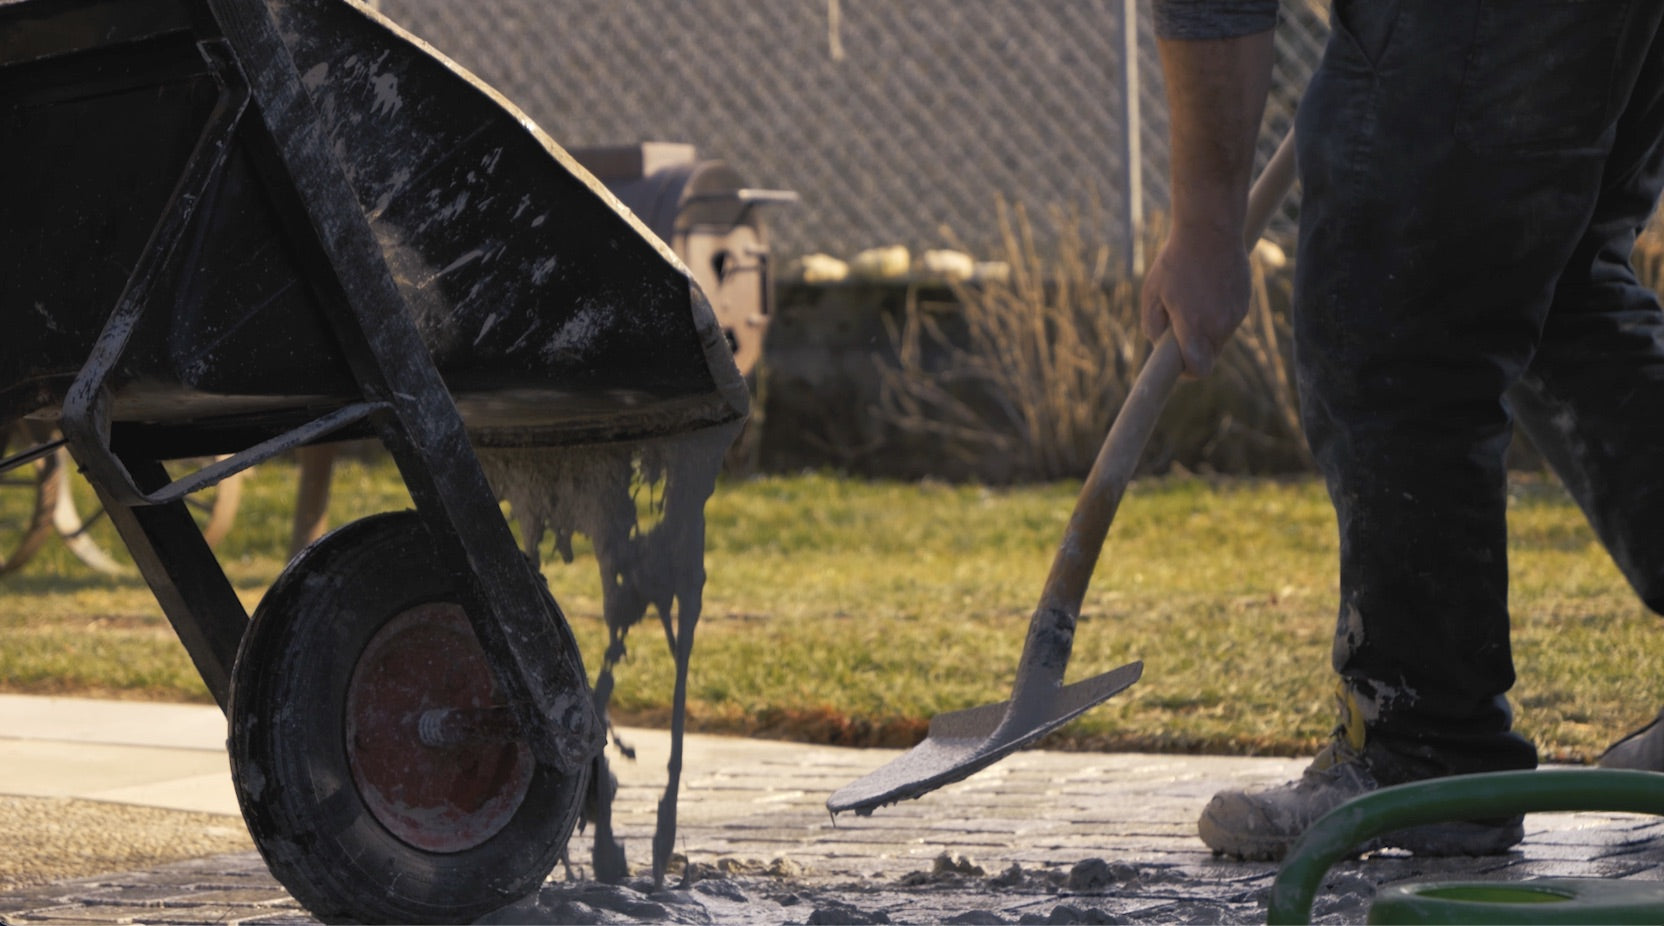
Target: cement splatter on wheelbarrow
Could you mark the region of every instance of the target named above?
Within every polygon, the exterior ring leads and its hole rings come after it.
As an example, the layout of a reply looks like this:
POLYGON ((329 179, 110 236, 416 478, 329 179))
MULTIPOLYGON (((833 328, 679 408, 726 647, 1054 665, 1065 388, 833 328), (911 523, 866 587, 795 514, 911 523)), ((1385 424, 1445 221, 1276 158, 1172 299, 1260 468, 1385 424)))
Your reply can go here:
MULTIPOLYGON (((743 423, 738 422, 672 438, 576 448, 491 450, 479 454, 487 476, 521 528, 525 551, 535 560, 543 537, 552 533, 559 556, 571 563, 573 534, 590 537, 599 566, 608 643, 594 691, 595 704, 603 717, 613 691, 615 666, 625 657, 627 631, 644 618, 650 605, 657 613, 675 660, 671 754, 653 842, 652 864, 655 883, 663 880, 674 842, 685 724, 687 678, 704 585, 704 505, 714 489, 724 455, 743 423), (642 524, 644 512, 652 523, 642 524)), ((592 861, 595 878, 614 883, 629 875, 623 849, 613 836, 610 814, 615 785, 604 754, 597 757, 591 784, 592 796, 586 814, 596 833, 592 861)), ((629 747, 613 736, 614 743, 629 757, 629 747)))

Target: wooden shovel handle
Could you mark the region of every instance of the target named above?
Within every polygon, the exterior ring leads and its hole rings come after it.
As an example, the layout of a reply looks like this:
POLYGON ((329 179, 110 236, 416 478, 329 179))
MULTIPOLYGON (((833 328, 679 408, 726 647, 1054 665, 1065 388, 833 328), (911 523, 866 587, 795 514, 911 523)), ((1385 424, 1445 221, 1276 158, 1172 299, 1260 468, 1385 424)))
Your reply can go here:
MULTIPOLYGON (((1184 364, 1171 329, 1158 342, 1126 398, 1084 484, 1039 601, 1039 609, 1077 617, 1108 530, 1123 495, 1184 364)), ((1253 247, 1292 184, 1295 172, 1293 131, 1288 132, 1250 191, 1245 230, 1245 247, 1253 247)))
POLYGON ((1039 608, 1077 616, 1110 525, 1147 442, 1182 369, 1182 358, 1171 330, 1160 339, 1127 396, 1081 490, 1042 593, 1039 608))

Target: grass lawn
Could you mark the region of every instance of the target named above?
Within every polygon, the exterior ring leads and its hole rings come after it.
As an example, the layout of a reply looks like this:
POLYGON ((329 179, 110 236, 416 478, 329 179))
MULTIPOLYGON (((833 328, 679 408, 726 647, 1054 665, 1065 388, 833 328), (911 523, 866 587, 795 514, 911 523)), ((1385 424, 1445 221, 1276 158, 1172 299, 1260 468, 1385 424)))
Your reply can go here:
MULTIPOLYGON (((695 729, 854 744, 906 745, 920 737, 931 714, 1005 698, 1026 628, 1077 489, 1074 483, 1012 489, 864 482, 814 474, 725 481, 707 506, 707 590, 692 665, 690 716, 695 729)), ((1087 599, 1070 669, 1074 679, 1142 658, 1144 679, 1049 740, 1052 747, 1304 755, 1333 724, 1328 656, 1336 601, 1334 520, 1317 481, 1218 481, 1174 478, 1140 481, 1124 501, 1087 599)), ((1655 618, 1638 603, 1563 492, 1552 482, 1526 476, 1512 491, 1511 523, 1518 724, 1553 759, 1585 760, 1664 704, 1664 652, 1655 618)), ((207 701, 207 694, 142 581, 92 573, 55 542, 23 571, 0 579, 0 690, 207 701)), ((292 465, 260 466, 247 486, 235 529, 219 550, 228 574, 251 609, 283 564, 296 476, 292 465)), ((668 713, 672 665, 662 633, 649 622, 633 630, 614 703, 619 720, 662 724, 668 713)), ((572 621, 593 673, 604 641, 596 566, 580 542, 575 562, 546 567, 552 591, 572 621)), ((348 461, 336 469, 334 521, 408 504, 393 468, 348 461)), ((0 524, 25 503, 11 488, 0 499, 0 524)))

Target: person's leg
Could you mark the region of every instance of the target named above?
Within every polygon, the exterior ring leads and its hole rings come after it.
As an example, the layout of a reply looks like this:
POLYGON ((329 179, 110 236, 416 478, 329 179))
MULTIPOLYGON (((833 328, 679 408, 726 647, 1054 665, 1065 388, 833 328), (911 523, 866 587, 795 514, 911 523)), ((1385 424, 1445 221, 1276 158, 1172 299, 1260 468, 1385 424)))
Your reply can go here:
MULTIPOLYGON (((1664 317, 1656 294, 1637 279, 1630 260, 1637 232, 1655 211, 1664 184, 1664 48, 1655 48, 1634 86, 1608 165, 1595 215, 1557 285, 1539 349, 1524 377, 1508 395, 1520 424, 1578 502, 1613 559, 1649 609, 1664 614, 1664 437, 1656 425, 1664 420, 1664 317)), ((1664 724, 1656 721, 1612 747, 1600 760, 1603 766, 1664 771, 1664 724)))
MULTIPOLYGON (((1317 815, 1362 790, 1416 778, 1535 765, 1534 747, 1513 732, 1505 694, 1514 681, 1508 634, 1504 453, 1512 432, 1503 397, 1531 363, 1559 277, 1595 213, 1608 152, 1655 24, 1643 23, 1641 2, 1533 3, 1528 17, 1478 2, 1338 2, 1332 41, 1298 115, 1303 225, 1296 265, 1296 353, 1307 436, 1335 503, 1341 542, 1341 599, 1332 661, 1342 681, 1343 728, 1303 781, 1261 794, 1223 793, 1202 814, 1202 837, 1219 852, 1258 857, 1279 855, 1317 815)), ((1517 820, 1431 834, 1397 834, 1385 843, 1430 852, 1498 852, 1520 838, 1517 820)))
POLYGON ((1650 609, 1664 614, 1664 412, 1664 317, 1656 293, 1638 281, 1630 260, 1637 233, 1652 215, 1664 186, 1664 49, 1660 49, 1634 91, 1636 97, 1623 121, 1594 218, 1558 282, 1540 346, 1529 368, 1508 397, 1520 424, 1578 502, 1618 566, 1650 609))

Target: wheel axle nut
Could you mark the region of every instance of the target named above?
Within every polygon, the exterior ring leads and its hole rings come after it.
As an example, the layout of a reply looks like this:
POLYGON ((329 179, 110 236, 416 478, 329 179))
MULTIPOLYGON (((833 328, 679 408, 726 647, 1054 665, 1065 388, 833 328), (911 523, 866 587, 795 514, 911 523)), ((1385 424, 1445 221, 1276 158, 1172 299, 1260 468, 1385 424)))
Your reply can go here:
POLYGON ((423 745, 432 748, 447 748, 458 745, 447 737, 446 722, 452 712, 448 709, 440 708, 426 711, 418 718, 418 735, 423 745))
POLYGON ((422 745, 434 749, 449 749, 507 742, 516 737, 516 731, 507 711, 501 708, 468 709, 435 708, 424 711, 417 719, 417 734, 422 745))

